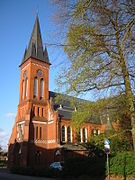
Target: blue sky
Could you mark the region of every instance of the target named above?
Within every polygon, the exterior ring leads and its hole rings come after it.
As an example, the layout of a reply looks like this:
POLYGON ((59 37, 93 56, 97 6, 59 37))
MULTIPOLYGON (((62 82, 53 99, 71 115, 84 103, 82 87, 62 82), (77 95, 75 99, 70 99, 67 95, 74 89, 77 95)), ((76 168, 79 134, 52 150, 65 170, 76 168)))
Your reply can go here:
MULTIPOLYGON (((67 58, 62 48, 51 45, 52 44, 61 42, 61 37, 59 33, 59 29, 58 28, 52 19, 54 18, 56 9, 55 5, 53 4, 53 0, 8 0, 0 0, 0 53, 1 75, 1 79, 0 92, 1 96, 0 111, 0 144, 3 148, 7 148, 8 141, 12 130, 17 112, 17 108, 19 100, 20 78, 20 71, 19 66, 21 63, 24 53, 25 47, 28 45, 34 24, 38 7, 39 20, 42 38, 43 44, 46 43, 49 57, 51 64, 50 72, 49 77, 49 90, 54 91, 57 89, 56 82, 56 77, 60 71, 61 65, 60 67, 61 62, 65 62, 67 58)), ((84 96, 84 95, 79 97, 87 99, 90 98, 90 95, 84 96)))
MULTIPOLYGON (((52 43, 55 41, 56 33, 56 28, 54 22, 52 22, 52 17, 54 13, 55 7, 49 0, 25 0, 21 1, 17 0, 1 0, 0 3, 0 52, 1 74, 1 79, 0 92, 1 96, 0 111, 0 144, 5 148, 8 143, 8 139, 9 139, 14 122, 16 113, 17 113, 17 108, 19 100, 20 73, 19 66, 22 60, 24 52, 26 45, 28 45, 31 34, 34 24, 36 16, 37 6, 38 8, 40 25, 43 43, 52 43)), ((50 78, 49 89, 53 91, 56 87, 55 79, 57 75, 58 67, 59 60, 65 56, 63 51, 52 46, 47 46, 50 61, 52 64, 50 71, 50 78)))

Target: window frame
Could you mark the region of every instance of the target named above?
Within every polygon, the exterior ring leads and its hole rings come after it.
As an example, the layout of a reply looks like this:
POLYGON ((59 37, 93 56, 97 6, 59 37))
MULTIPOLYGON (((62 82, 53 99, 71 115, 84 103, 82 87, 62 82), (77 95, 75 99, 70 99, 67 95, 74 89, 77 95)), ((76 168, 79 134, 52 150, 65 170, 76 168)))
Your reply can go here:
POLYGON ((38 128, 40 129, 40 137, 39 137, 41 141, 42 137, 42 127, 38 128))
POLYGON ((65 142, 66 140, 65 134, 66 136, 65 131, 66 128, 64 124, 62 127, 62 142, 65 142), (64 128, 64 129, 63 130, 63 128, 64 128))
POLYGON ((28 78, 26 78, 26 83, 25 90, 26 88, 25 96, 27 99, 28 91, 27 93, 28 89, 28 78))
POLYGON ((36 126, 36 139, 38 139, 38 126, 36 126))
POLYGON ((44 96, 44 79, 42 77, 40 80, 40 98, 41 100, 44 96))
POLYGON ((38 91, 38 78, 36 76, 34 79, 34 97, 37 97, 38 91))
POLYGON ((70 143, 71 143, 71 127, 69 125, 67 128, 67 142, 70 143))
POLYGON ((83 137, 83 141, 85 144, 86 140, 86 128, 83 128, 82 133, 83 137))

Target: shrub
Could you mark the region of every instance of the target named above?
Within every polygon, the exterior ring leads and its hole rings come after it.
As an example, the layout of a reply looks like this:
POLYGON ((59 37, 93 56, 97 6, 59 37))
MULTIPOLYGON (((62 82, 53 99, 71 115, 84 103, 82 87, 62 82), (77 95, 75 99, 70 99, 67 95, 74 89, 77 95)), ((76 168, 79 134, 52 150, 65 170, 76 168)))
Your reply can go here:
POLYGON ((8 161, 6 160, 0 160, 0 167, 7 167, 8 163, 8 161))
POLYGON ((128 140, 124 135, 119 132, 118 133, 112 134, 108 137, 107 135, 103 134, 102 134, 98 136, 92 137, 90 141, 88 142, 86 146, 90 152, 91 153, 96 155, 94 156, 98 156, 100 153, 104 153, 105 151, 104 145, 104 141, 105 139, 109 139, 110 143, 110 153, 112 154, 116 154, 118 152, 131 151, 132 149, 132 145, 131 141, 128 140))
POLYGON ((86 174, 84 175, 90 175, 91 177, 96 176, 100 176, 105 174, 105 158, 103 157, 101 158, 96 158, 98 159, 92 158, 87 159, 83 158, 78 158, 70 159, 65 162, 63 171, 63 175, 67 177, 68 176, 78 176, 86 174))
POLYGON ((125 176, 130 175, 135 175, 135 153, 133 152, 118 152, 116 155, 110 158, 110 173, 116 175, 121 175, 125 176))

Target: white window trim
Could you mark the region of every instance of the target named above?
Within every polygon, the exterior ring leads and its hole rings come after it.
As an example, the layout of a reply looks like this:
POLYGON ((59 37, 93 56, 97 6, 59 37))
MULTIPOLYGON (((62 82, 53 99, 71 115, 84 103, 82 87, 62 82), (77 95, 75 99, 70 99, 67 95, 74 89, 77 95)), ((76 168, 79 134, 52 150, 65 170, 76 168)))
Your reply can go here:
POLYGON ((83 142, 83 138, 82 127, 80 130, 81 142, 82 144, 83 142))
POLYGON ((85 131, 86 141, 84 142, 87 142, 87 129, 85 127, 85 131))
POLYGON ((70 134, 71 144, 73 140, 72 135, 72 128, 70 126, 70 134))
POLYGON ((67 127, 65 125, 65 142, 67 142, 67 127))

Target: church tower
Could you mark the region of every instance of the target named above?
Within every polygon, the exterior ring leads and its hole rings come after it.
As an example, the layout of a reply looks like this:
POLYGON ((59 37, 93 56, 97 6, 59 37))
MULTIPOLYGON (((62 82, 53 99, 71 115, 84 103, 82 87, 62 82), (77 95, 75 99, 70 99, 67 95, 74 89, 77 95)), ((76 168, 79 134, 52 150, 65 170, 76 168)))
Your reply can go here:
POLYGON ((21 166, 44 165, 54 161, 54 153, 56 150, 58 145, 57 140, 57 113, 53 111, 53 104, 52 100, 49 100, 49 72, 50 64, 49 60, 46 45, 43 51, 43 47, 38 16, 38 12, 37 14, 35 22, 29 43, 28 48, 26 48, 24 54, 20 67, 21 74, 20 81, 20 85, 19 102, 17 115, 15 121, 14 128, 13 126, 11 137, 9 141, 9 166, 12 166, 12 164, 16 164, 21 166))

